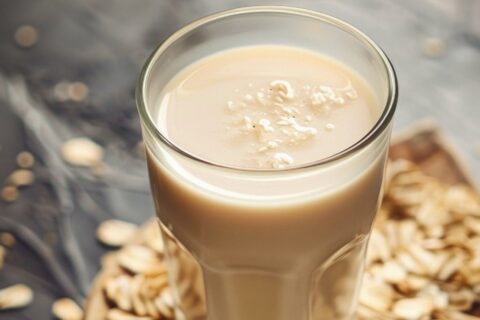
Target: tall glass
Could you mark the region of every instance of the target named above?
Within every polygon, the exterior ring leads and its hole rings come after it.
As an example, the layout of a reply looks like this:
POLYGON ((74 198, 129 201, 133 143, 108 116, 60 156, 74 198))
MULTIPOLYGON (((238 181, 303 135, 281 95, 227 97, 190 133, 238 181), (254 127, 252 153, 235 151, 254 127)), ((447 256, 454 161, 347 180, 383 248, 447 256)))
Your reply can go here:
POLYGON ((383 177, 392 121, 397 99, 397 84, 393 68, 382 50, 360 31, 340 20, 317 12, 287 7, 251 7, 222 12, 196 21, 176 32, 156 49, 143 68, 137 90, 137 101, 147 153, 152 192, 166 248, 166 255, 173 293, 177 319, 240 320, 344 320, 354 318, 368 237, 381 199, 383 177), (368 133, 352 146, 327 158, 301 166, 278 170, 251 170, 229 167, 209 162, 181 149, 168 139, 161 125, 157 125, 162 90, 168 81, 189 64, 219 51, 236 47, 266 44, 288 45, 312 50, 334 58, 348 66, 362 76, 372 88, 383 109, 378 120, 368 133))

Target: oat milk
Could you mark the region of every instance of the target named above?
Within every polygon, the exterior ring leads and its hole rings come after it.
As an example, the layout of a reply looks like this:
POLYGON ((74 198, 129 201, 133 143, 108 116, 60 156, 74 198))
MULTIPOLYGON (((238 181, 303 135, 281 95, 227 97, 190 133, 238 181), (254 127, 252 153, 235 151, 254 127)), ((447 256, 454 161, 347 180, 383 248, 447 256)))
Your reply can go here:
POLYGON ((172 143, 185 152, 205 161, 239 170, 223 169, 179 156, 164 155, 161 162, 149 151, 148 161, 153 193, 158 215, 165 233, 177 239, 200 264, 205 282, 209 320, 325 320, 351 319, 355 305, 358 277, 362 270, 365 241, 378 206, 385 152, 368 160, 353 157, 344 163, 315 169, 289 170, 296 167, 308 165, 344 150, 362 138, 373 126, 380 114, 380 107, 370 87, 354 71, 332 59, 304 49, 282 46, 257 46, 233 49, 215 54, 188 66, 168 83, 158 101, 157 127, 172 143))

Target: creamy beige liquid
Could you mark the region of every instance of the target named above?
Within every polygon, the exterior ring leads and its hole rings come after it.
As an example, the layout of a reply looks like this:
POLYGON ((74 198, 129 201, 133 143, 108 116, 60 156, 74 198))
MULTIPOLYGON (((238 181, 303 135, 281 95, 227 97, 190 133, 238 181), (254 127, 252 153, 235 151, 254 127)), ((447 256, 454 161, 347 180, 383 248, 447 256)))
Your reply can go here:
POLYGON ((152 188, 158 215, 166 232, 187 248, 201 265, 206 287, 209 320, 328 320, 351 319, 354 307, 356 285, 362 265, 366 237, 377 209, 383 172, 385 149, 367 151, 330 167, 291 171, 280 170, 317 161, 332 155, 354 144, 368 132, 379 117, 380 107, 371 89, 356 73, 341 64, 319 54, 298 48, 279 46, 259 46, 233 49, 206 58, 187 67, 169 82, 159 100, 158 127, 173 143, 186 152, 213 163, 247 169, 279 169, 275 172, 233 172, 194 162, 178 155, 155 151, 151 144, 148 159, 152 188))
POLYGON ((306 50, 282 47, 267 46, 263 47, 237 49, 215 55, 197 63, 184 70, 165 88, 159 122, 169 138, 179 147, 196 156, 219 164, 247 168, 277 168, 317 161, 334 154, 352 145, 368 132, 378 118, 379 108, 371 91, 361 78, 335 61, 306 50), (277 154, 289 155, 283 158, 277 154))

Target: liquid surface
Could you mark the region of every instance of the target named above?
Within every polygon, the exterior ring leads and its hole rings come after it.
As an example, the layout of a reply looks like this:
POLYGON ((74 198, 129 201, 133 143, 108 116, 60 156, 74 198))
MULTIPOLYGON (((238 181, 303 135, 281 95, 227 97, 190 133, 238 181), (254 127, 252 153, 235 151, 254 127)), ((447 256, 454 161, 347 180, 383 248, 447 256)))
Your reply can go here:
POLYGON ((243 168, 278 169, 317 161, 344 150, 359 140, 371 129, 379 114, 378 104, 370 88, 356 73, 337 62, 314 52, 298 48, 282 46, 257 46, 232 49, 207 57, 187 67, 169 82, 159 102, 158 124, 160 128, 173 143, 189 153, 206 160, 224 165, 243 168))

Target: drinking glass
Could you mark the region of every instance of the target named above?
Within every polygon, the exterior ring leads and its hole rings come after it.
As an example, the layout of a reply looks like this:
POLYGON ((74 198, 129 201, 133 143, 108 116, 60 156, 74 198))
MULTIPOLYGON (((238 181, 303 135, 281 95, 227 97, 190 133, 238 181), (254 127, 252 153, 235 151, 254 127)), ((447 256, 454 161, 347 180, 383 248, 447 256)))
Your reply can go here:
POLYGON ((146 147, 151 189, 165 246, 165 255, 177 319, 241 320, 349 320, 354 318, 369 234, 381 200, 384 171, 391 130, 391 124, 397 101, 397 83, 393 67, 382 50, 362 32, 339 19, 317 12, 291 7, 260 6, 236 9, 215 14, 198 20, 182 28, 167 39, 154 51, 142 70, 137 89, 137 103, 146 147), (223 50, 253 45, 285 45, 308 49, 333 58, 357 72, 372 88, 381 108, 378 119, 369 132, 350 147, 326 158, 303 165, 279 170, 256 170, 230 167, 208 161, 183 150, 167 137, 164 126, 156 120, 164 109, 160 103, 165 85, 181 70, 193 62, 223 50))

